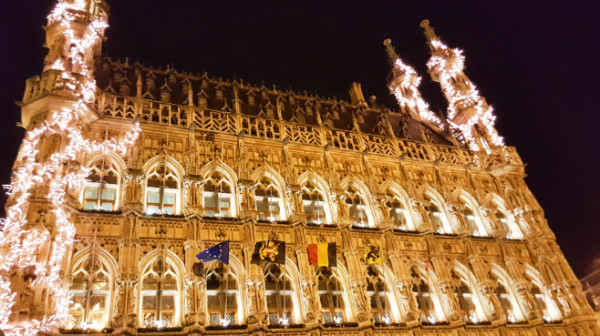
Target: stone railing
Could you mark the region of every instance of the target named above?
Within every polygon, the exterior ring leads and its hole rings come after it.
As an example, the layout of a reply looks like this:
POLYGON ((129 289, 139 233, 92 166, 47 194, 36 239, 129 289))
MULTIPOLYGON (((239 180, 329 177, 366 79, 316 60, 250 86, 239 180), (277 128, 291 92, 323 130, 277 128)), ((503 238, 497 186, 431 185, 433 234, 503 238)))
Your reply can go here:
POLYGON ((523 164, 514 147, 508 147, 504 155, 491 155, 481 154, 476 157, 473 153, 466 149, 450 146, 446 146, 410 140, 387 137, 370 134, 295 123, 203 108, 165 103, 132 97, 122 97, 98 91, 96 96, 95 107, 100 115, 130 119, 135 119, 138 115, 143 122, 186 127, 193 125, 200 131, 222 133, 236 135, 243 132, 246 136, 254 137, 266 140, 281 141, 285 140, 293 144, 320 146, 326 146, 331 149, 336 149, 365 152, 381 155, 402 157, 406 159, 430 161, 454 165, 474 165, 485 167, 501 163, 523 164))

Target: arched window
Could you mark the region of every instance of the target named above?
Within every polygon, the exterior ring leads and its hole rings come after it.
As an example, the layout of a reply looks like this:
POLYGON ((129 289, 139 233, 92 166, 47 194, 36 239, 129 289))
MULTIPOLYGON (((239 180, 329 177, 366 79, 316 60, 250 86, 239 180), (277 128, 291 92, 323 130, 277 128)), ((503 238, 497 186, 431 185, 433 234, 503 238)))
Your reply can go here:
POLYGON ((178 213, 178 208, 177 204, 179 195, 179 182, 175 173, 164 164, 162 164, 157 166, 148 173, 146 192, 146 213, 151 215, 154 214, 165 214, 172 215, 178 213))
POLYGON ((269 179, 267 177, 263 177, 257 185, 255 191, 255 195, 256 209, 258 213, 258 220, 276 221, 281 219, 281 215, 282 201, 280 196, 280 192, 276 185, 269 179))
POLYGON ((481 216, 478 210, 478 204, 473 200, 463 195, 460 199, 463 203, 463 210, 462 215, 465 222, 467 226, 469 233, 474 236, 489 236, 481 216))
POLYGON ((428 193, 425 196, 425 209, 431 223, 433 227, 433 231, 441 234, 448 233, 453 233, 448 219, 442 209, 442 205, 438 200, 428 193))
POLYGON ((269 324, 286 326, 292 323, 293 307, 291 282, 280 265, 273 263, 266 263, 264 268, 265 284, 265 291, 267 308, 269 319, 269 324))
POLYGON ((419 312, 419 317, 421 322, 428 323, 435 323, 436 321, 434 306, 430 289, 429 285, 425 278, 414 268, 411 270, 412 286, 412 290, 419 312))
POLYGON ((231 209, 233 202, 233 198, 232 187, 229 181, 219 171, 214 171, 204 183, 204 190, 203 194, 205 215, 211 217, 231 217, 232 213, 231 209))
POLYGON ((507 239, 523 239, 523 234, 521 230, 512 217, 508 212, 504 206, 503 202, 499 201, 495 201, 496 209, 495 214, 498 224, 502 229, 505 233, 507 239))
POLYGON ((327 205, 323 194, 313 182, 309 181, 302 186, 301 190, 302 194, 303 210, 306 215, 306 219, 307 223, 316 224, 320 225, 320 224, 329 222, 326 209, 327 205))
POLYGON ((413 229, 413 226, 409 212, 409 211, 402 199, 395 193, 388 189, 385 195, 385 205, 387 209, 390 218, 394 224, 394 228, 404 231, 411 229, 413 229))
POLYGON ((475 236, 480 236, 479 230, 477 222, 479 220, 476 216, 471 208, 467 205, 466 204, 463 210, 463 217, 468 227, 470 233, 475 236))
POLYGON ((454 293, 459 303, 460 308, 462 309, 465 314, 465 318, 467 323, 476 323, 479 321, 476 313, 476 309, 473 298, 473 294, 468 286, 462 278, 453 271, 452 272, 452 278, 454 282, 455 288, 454 293))
POLYGON ((179 303, 180 299, 179 289, 177 276, 172 266, 166 261, 164 257, 160 257, 153 261, 143 274, 141 285, 141 311, 144 327, 149 328, 159 328, 172 327, 178 324, 179 303))
POLYGON ((72 283, 69 292, 71 296, 71 301, 69 307, 69 317, 67 324, 67 329, 84 329, 101 330, 106 327, 108 323, 110 303, 110 296, 112 289, 112 281, 107 268, 96 255, 92 253, 82 262, 75 267, 72 273, 72 283))
POLYGON ((229 271, 229 267, 219 262, 208 272, 206 280, 207 288, 207 306, 210 325, 220 325, 225 327, 236 321, 236 313, 238 309, 236 295, 238 291, 237 285, 237 281, 233 274, 229 271))
POLYGON ((346 195, 345 201, 347 205, 348 209, 349 218, 351 222, 351 225, 362 227, 366 227, 369 226, 369 219, 367 214, 367 210, 366 203, 360 192, 350 185, 346 190, 345 197, 346 195))
POLYGON ((547 308, 545 297, 538 286, 534 284, 532 284, 531 290, 530 292, 536 303, 537 308, 542 312, 545 321, 549 321, 550 319, 550 315, 548 312, 548 306, 547 308))
POLYGON ((390 324, 392 320, 391 315, 390 302, 388 298, 391 294, 384 281, 382 274, 376 270, 374 266, 370 265, 367 269, 367 276, 366 280, 367 284, 367 294, 370 299, 371 310, 376 324, 390 324))
POLYGON ((317 269, 318 289, 323 317, 325 323, 334 323, 338 324, 343 322, 346 320, 345 313, 345 305, 343 297, 343 289, 341 283, 333 274, 331 269, 327 267, 320 267, 317 269))
POLYGON ((84 188, 83 197, 83 210, 94 210, 115 211, 117 206, 117 196, 119 185, 120 176, 117 167, 104 157, 101 159, 96 161, 92 167, 90 174, 84 188))
POLYGON ((513 305, 510 296, 505 287, 500 281, 498 281, 494 290, 495 294, 497 298, 500 303, 501 307, 505 313, 509 323, 515 323, 516 319, 515 314, 513 310, 513 305))

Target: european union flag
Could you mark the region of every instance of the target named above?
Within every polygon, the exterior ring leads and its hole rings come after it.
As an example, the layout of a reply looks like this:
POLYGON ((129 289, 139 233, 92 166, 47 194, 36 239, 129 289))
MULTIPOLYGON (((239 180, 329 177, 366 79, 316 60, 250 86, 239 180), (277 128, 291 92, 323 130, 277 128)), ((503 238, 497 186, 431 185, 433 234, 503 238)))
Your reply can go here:
POLYGON ((205 250, 199 253, 196 257, 201 261, 206 262, 214 260, 218 260, 228 265, 229 263, 229 240, 220 243, 205 250))

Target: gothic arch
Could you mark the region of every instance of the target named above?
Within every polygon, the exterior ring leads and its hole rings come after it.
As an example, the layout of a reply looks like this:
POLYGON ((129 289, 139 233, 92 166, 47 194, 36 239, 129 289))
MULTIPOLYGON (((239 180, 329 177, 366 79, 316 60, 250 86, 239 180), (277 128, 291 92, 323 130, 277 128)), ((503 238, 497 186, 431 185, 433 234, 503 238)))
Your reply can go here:
POLYGON ((413 211, 410 200, 412 200, 408 194, 400 185, 393 181, 387 180, 381 186, 381 191, 385 193, 390 190, 398 197, 406 210, 407 217, 407 221, 406 226, 409 231, 417 231, 417 226, 415 221, 415 217, 413 211))
POLYGON ((231 213, 231 217, 236 217, 240 210, 240 195, 238 189, 238 180, 237 175, 234 170, 225 163, 219 160, 217 161, 212 161, 201 168, 199 174, 205 181, 209 177, 212 172, 216 171, 220 173, 230 182, 231 190, 231 202, 234 203, 230 205, 231 213))
POLYGON ((364 202, 366 213, 368 220, 368 227, 375 227, 376 225, 374 210, 372 206, 372 196, 370 192, 368 187, 360 180, 355 177, 351 176, 346 176, 340 183, 342 190, 346 191, 348 187, 355 187, 360 194, 364 202))
POLYGON ((402 321, 402 314, 399 308, 399 299, 398 295, 394 281, 396 277, 393 272, 386 264, 382 265, 372 264, 368 265, 364 264, 361 268, 362 272, 361 276, 364 278, 367 276, 367 269, 369 266, 375 268, 382 276, 386 286, 391 295, 388 297, 390 300, 390 308, 392 315, 392 320, 396 322, 402 321))
POLYGON ((298 185, 302 188, 306 183, 310 182, 314 183, 321 192, 324 198, 326 206, 325 207, 326 221, 328 225, 334 222, 336 217, 334 204, 331 198, 331 191, 327 182, 319 175, 311 171, 307 171, 298 177, 298 185))
MULTIPOLYGON (((231 275, 237 280, 237 288, 236 297, 237 303, 236 322, 239 326, 244 323, 246 319, 246 271, 241 261, 234 255, 230 253, 229 258, 229 267, 233 274, 231 275)), ((218 263, 218 262, 214 260, 206 263, 205 266, 205 270, 208 271, 218 263)))
POLYGON ((425 263, 421 261, 413 261, 407 269, 411 272, 414 270, 422 277, 424 278, 428 285, 430 289, 431 297, 435 314, 436 321, 446 321, 447 317, 445 312, 441 300, 441 295, 439 287, 439 281, 437 276, 432 269, 425 269, 425 263))
MULTIPOLYGON (((114 204, 111 210, 116 210, 120 208, 121 201, 123 197, 123 175, 127 168, 125 163, 119 155, 112 151, 108 150, 106 151, 96 151, 90 154, 86 157, 85 164, 90 170, 90 175, 92 175, 93 169, 98 169, 93 166, 99 162, 106 164, 107 162, 109 166, 113 166, 116 174, 116 180, 114 184, 116 185, 114 204)), ((83 208, 85 208, 84 201, 86 197, 86 187, 90 186, 87 182, 79 192, 78 198, 83 208)), ((98 194, 96 198, 100 197, 102 196, 98 194)), ((101 191, 97 191, 97 193, 101 193, 101 191)), ((103 166, 101 170, 104 170, 103 166)))
MULTIPOLYGON (((529 264, 525 264, 525 274, 530 280, 532 284, 538 288, 543 296, 543 299, 545 303, 547 312, 543 312, 548 314, 548 319, 544 316, 543 316, 545 320, 557 321, 562 319, 562 314, 559 308, 557 303, 554 299, 550 288, 546 286, 543 280, 539 271, 529 264)), ((535 301, 539 298, 534 297, 535 301)))
POLYGON ((457 272, 467 284, 469 288, 472 293, 472 297, 475 308, 478 321, 488 321, 489 317, 492 312, 488 312, 484 307, 482 300, 482 294, 477 286, 478 282, 475 276, 467 266, 461 263, 457 260, 455 260, 452 270, 457 272))
MULTIPOLYGON (((469 208, 472 212, 475 218, 474 219, 477 229, 472 234, 480 236, 491 236, 492 231, 493 231, 487 218, 481 213, 480 208, 481 206, 477 200, 469 193, 464 190, 460 189, 458 193, 456 198, 458 202, 464 203, 464 206, 469 208)), ((465 222, 469 220, 465 218, 465 222)))
POLYGON ((452 224, 450 215, 446 207, 446 201, 438 191, 432 187, 428 185, 424 185, 419 188, 420 194, 423 200, 427 200, 429 198, 436 205, 439 210, 441 214, 441 232, 438 229, 438 233, 447 233, 453 234, 456 233, 455 225, 452 224))
POLYGON ((276 170, 266 164, 265 164, 252 172, 250 179, 258 184, 262 176, 266 177, 272 181, 278 190, 280 195, 280 207, 281 219, 285 221, 291 212, 289 201, 287 195, 286 182, 276 170))
MULTIPOLYGON (((330 269, 334 277, 336 277, 343 289, 343 293, 342 295, 344 302, 344 310, 348 321, 354 321, 357 314, 354 308, 353 302, 350 298, 350 294, 351 292, 349 282, 350 279, 349 274, 344 265, 338 262, 336 267, 330 269)), ((317 271, 318 267, 312 267, 315 272, 317 271)), ((319 302, 319 308, 321 307, 319 302)))
POLYGON ((143 205, 145 210, 147 207, 147 197, 149 173, 153 170, 158 168, 163 165, 174 173, 177 181, 177 187, 175 208, 172 214, 180 214, 183 209, 183 182, 185 174, 185 170, 177 160, 170 156, 161 154, 152 158, 145 163, 142 169, 143 169, 145 175, 143 187, 143 205))
POLYGON ((510 302, 512 306, 515 321, 522 321, 527 320, 522 306, 523 303, 518 299, 519 297, 515 287, 513 279, 510 276, 502 267, 495 263, 493 263, 490 270, 490 274, 491 274, 497 278, 499 283, 502 284, 508 293, 510 302))

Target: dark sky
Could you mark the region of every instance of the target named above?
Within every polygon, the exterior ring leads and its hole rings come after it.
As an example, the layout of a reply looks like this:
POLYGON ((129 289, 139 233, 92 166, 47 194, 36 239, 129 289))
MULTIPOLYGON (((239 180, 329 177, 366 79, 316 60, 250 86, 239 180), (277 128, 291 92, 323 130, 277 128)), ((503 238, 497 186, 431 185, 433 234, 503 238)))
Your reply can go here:
MULTIPOLYGON (((391 107, 396 106, 386 87, 386 79, 389 69, 382 42, 386 38, 391 38, 398 54, 408 63, 414 66, 423 78, 422 92, 435 110, 444 110, 445 106, 438 84, 431 81, 424 67, 429 54, 418 22, 427 17, 447 45, 464 49, 466 57, 466 73, 495 108, 498 119, 497 128, 508 144, 516 147, 527 165, 527 182, 544 209, 550 225, 571 265, 580 277, 589 271, 593 260, 600 256, 600 174, 600 137, 597 132, 600 116, 599 102, 600 56, 600 2, 591 0, 463 1, 291 1, 109 0, 111 15, 104 52, 114 58, 137 60, 146 65, 164 66, 171 63, 179 70, 197 73, 205 70, 218 77, 243 79, 248 82, 287 89, 316 91, 322 96, 340 96, 347 99, 350 82, 361 82, 365 96, 376 95, 379 101, 391 107)), ((0 127, 0 184, 9 183, 10 169, 24 131, 16 127, 20 112, 14 102, 21 99, 26 78, 40 73, 45 51, 43 47, 45 17, 55 1, 30 0, 0 1, 0 111, 3 117, 0 127)))

